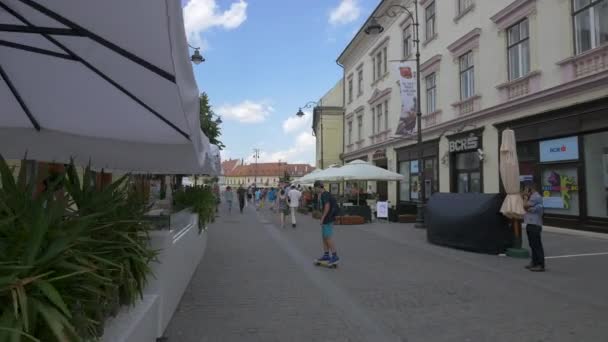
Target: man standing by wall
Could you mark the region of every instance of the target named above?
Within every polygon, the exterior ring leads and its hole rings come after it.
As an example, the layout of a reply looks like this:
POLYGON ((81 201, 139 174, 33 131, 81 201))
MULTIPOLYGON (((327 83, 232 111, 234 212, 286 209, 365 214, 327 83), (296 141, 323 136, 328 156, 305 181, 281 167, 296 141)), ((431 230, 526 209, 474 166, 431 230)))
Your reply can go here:
POLYGON ((291 213, 292 225, 293 228, 296 228, 296 217, 295 213, 297 208, 299 207, 299 203, 302 195, 300 191, 299 192, 293 184, 291 188, 288 193, 289 204, 291 213))

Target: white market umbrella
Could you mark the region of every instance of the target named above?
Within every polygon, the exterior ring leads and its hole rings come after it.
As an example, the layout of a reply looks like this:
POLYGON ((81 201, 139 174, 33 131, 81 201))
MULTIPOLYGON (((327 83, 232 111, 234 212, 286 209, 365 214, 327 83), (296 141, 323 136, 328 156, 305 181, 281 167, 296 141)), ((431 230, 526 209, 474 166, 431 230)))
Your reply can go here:
POLYGON ((293 181, 294 184, 299 184, 301 185, 306 184, 310 184, 314 183, 314 178, 316 174, 318 174, 324 170, 320 169, 316 169, 311 172, 293 181))
POLYGON ((403 175, 381 168, 361 160, 355 160, 341 167, 336 168, 321 176, 318 180, 331 181, 353 181, 357 180, 366 181, 401 181, 405 179, 403 175))
POLYGON ((502 183, 507 195, 500 210, 503 215, 511 219, 518 220, 522 219, 525 212, 522 199, 520 193, 519 167, 517 155, 514 131, 510 129, 505 129, 502 134, 502 142, 500 148, 500 172, 502 183))
POLYGON ((180 1, 112 0, 97 1, 69 0, 40 1, 30 0, 1 0, 0 5, 0 154, 9 159, 27 158, 43 161, 67 163, 72 157, 80 165, 91 163, 92 167, 154 173, 180 173, 204 166, 202 156, 209 151, 208 143, 201 139, 198 92, 189 58, 180 1))

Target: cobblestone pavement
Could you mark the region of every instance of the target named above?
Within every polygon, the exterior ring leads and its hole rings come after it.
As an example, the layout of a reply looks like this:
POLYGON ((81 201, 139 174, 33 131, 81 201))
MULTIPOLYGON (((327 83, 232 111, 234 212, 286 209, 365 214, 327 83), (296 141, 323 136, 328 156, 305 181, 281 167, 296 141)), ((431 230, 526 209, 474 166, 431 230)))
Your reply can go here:
MULTIPOLYGON (((259 212, 247 207, 245 214, 233 213, 230 217, 223 211, 220 220, 209 229, 208 248, 165 334, 170 341, 389 341, 548 341, 608 341, 608 271, 608 255, 547 259, 548 273, 532 273, 524 269, 525 260, 471 253, 427 244, 424 231, 405 224, 376 223, 360 226, 337 226, 335 236, 342 263, 337 270, 313 267, 312 259, 321 255, 319 222, 300 214, 297 229, 279 227, 277 217, 266 210, 259 212)), ((608 240, 544 233, 547 256, 608 252, 608 240)))

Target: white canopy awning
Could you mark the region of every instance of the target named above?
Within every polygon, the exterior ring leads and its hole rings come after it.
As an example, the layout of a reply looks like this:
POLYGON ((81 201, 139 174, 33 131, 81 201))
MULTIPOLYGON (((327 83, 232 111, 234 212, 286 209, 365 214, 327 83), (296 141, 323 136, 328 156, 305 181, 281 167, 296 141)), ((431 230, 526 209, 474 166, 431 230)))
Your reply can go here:
POLYGON ((198 90, 193 75, 184 28, 180 0, 149 1, 145 0, 57 0, 51 1, 29 0, 0 0, 0 154, 11 159, 27 158, 45 161, 66 162, 73 157, 77 164, 90 164, 95 168, 118 169, 126 171, 164 173, 186 173, 203 168, 206 154, 210 152, 209 144, 200 131, 198 90))
POLYGON ((365 181, 401 181, 405 179, 403 175, 383 169, 361 160, 356 160, 338 168, 329 168, 316 175, 314 180, 327 181, 358 181, 356 180, 365 181))

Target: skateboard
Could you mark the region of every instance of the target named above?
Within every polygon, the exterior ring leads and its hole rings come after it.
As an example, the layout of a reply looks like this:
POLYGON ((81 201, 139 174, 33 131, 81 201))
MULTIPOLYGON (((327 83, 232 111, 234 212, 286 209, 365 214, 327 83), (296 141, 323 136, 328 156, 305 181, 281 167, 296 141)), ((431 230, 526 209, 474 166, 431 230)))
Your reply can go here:
POLYGON ((329 268, 334 268, 334 269, 338 267, 339 261, 336 263, 330 264, 326 261, 320 261, 319 259, 315 259, 313 263, 314 263, 315 266, 321 266, 329 268))

